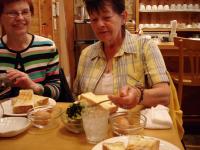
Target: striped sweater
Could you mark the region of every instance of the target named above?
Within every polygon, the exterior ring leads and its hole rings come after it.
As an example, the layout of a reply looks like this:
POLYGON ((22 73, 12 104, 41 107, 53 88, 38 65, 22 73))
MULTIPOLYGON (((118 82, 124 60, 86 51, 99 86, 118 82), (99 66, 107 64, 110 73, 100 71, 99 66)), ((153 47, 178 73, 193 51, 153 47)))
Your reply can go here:
MULTIPOLYGON (((4 73, 7 69, 14 68, 24 72, 28 74, 31 79, 35 82, 40 84, 44 87, 44 91, 43 95, 46 96, 56 99, 58 99, 60 94, 60 89, 59 68, 59 58, 56 47, 53 41, 49 39, 36 35, 32 35, 32 40, 30 44, 26 49, 19 51, 15 51, 8 48, 1 38, 0 45, 0 73, 4 73)), ((9 93, 8 97, 17 96, 20 89, 18 88, 13 88, 11 92, 9 93)))

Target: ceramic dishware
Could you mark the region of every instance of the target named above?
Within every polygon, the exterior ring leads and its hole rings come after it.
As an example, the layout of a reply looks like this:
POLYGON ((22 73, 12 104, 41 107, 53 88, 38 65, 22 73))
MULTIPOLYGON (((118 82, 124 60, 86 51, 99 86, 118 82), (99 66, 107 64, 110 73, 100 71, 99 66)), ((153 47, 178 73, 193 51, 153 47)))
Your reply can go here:
POLYGON ((146 5, 146 11, 151 11, 152 9, 151 5, 146 5))
POLYGON ((157 5, 153 5, 152 8, 153 11, 157 11, 158 8, 157 5))
POLYGON ((194 4, 194 9, 197 10, 199 9, 199 4, 194 4))
POLYGON ((193 8, 193 4, 188 4, 188 9, 192 10, 193 8))
POLYGON ((183 10, 187 10, 187 4, 183 4, 182 7, 183 10))
POLYGON ((170 7, 171 10, 175 10, 176 8, 176 4, 171 4, 170 7))
POLYGON ((169 6, 170 5, 164 5, 163 9, 166 11, 168 11, 170 9, 169 6))
POLYGON ((163 5, 158 5, 158 10, 161 11, 164 9, 163 5))
POLYGON ((182 8, 182 3, 181 5, 180 3, 176 5, 176 9, 179 10, 183 9, 182 8))
POLYGON ((140 4, 140 9, 141 11, 145 11, 145 5, 144 4, 140 4))

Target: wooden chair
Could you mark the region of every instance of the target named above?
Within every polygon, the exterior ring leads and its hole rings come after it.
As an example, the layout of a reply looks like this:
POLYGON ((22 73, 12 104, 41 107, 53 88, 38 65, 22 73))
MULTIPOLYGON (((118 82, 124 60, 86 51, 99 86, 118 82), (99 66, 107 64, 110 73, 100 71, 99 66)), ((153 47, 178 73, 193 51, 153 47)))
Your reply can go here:
POLYGON ((175 74, 172 74, 172 78, 174 81, 174 82, 178 84, 178 97, 180 105, 180 107, 182 102, 183 86, 200 86, 200 44, 200 40, 191 39, 187 38, 175 37, 174 40, 174 45, 178 48, 179 52, 179 66, 178 73, 174 75, 175 74), (187 66, 186 64, 186 60, 188 61, 187 66))
POLYGON ((72 93, 71 89, 70 88, 66 78, 65 75, 63 68, 61 68, 59 69, 60 79, 61 83, 60 84, 61 87, 60 92, 60 96, 58 100, 56 101, 61 102, 73 102, 75 101, 73 96, 72 93))

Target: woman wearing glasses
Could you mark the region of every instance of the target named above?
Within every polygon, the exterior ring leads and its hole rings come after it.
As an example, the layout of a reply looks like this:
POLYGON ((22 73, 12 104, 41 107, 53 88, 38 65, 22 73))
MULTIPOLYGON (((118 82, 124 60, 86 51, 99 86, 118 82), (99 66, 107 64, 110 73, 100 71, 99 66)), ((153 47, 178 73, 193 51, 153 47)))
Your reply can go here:
POLYGON ((28 34, 28 30, 31 24, 31 19, 34 13, 33 4, 31 0, 0 0, 0 23, 2 27, 6 34, 0 38, 0 73, 6 73, 7 79, 11 82, 12 90, 8 92, 6 96, 11 97, 17 95, 20 89, 31 89, 37 94, 47 96, 56 99, 60 96, 59 63, 59 59, 58 55, 57 50, 53 41, 49 39, 36 35, 28 34))

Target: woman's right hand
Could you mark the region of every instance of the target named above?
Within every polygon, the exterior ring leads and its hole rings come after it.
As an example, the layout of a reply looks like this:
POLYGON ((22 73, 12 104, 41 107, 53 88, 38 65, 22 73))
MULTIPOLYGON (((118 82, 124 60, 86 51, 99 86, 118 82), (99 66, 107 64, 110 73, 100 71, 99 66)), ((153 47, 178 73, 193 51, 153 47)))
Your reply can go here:
POLYGON ((125 86, 120 90, 118 95, 110 95, 108 96, 111 101, 116 105, 122 108, 126 109, 130 109, 136 106, 139 102, 140 96, 141 94, 139 89, 135 87, 127 86, 125 86))
POLYGON ((9 69, 7 72, 8 81, 9 79, 12 83, 13 88, 14 87, 18 87, 22 89, 34 89, 32 90, 36 93, 40 93, 43 90, 41 86, 33 81, 34 80, 30 79, 30 77, 25 73, 15 69, 9 69))

